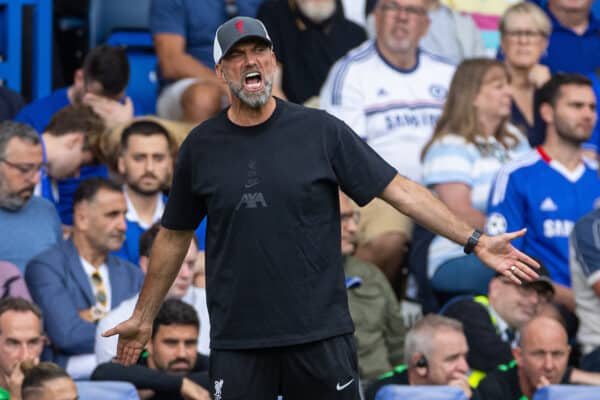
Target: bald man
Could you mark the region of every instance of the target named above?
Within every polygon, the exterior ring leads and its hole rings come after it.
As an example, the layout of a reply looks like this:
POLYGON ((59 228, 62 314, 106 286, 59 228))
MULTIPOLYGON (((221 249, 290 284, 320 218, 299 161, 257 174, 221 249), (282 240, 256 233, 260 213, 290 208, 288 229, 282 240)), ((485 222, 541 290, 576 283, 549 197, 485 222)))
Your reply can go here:
POLYGON ((522 327, 519 346, 512 349, 514 360, 507 364, 502 365, 488 375, 480 384, 477 390, 481 400, 517 400, 525 397, 531 399, 535 391, 541 387, 552 384, 577 384, 600 385, 600 374, 573 369, 567 365, 571 349, 568 343, 568 336, 562 324, 555 319, 544 316, 540 316, 532 319, 522 327))

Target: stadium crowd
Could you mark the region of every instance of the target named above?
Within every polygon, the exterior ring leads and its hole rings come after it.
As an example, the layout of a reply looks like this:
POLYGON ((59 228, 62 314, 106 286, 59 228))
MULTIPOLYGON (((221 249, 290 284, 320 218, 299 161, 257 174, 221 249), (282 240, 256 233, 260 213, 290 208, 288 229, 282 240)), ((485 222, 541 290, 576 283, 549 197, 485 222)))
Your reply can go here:
MULTIPOLYGON (((400 397, 407 386, 436 386, 471 399, 533 399, 535 392, 549 385, 600 385, 600 179, 598 174, 600 70, 600 21, 592 13, 593 0, 510 1, 414 0, 151 0, 149 18, 159 79, 156 115, 142 115, 137 99, 128 95, 128 82, 138 71, 130 67, 127 48, 104 44, 89 50, 70 85, 15 109, 1 109, 0 136, 0 400, 59 399, 228 399, 221 382, 209 380, 212 313, 226 312, 211 287, 211 264, 205 277, 205 260, 222 247, 214 238, 233 229, 202 218, 195 231, 181 267, 152 326, 152 337, 135 365, 117 364, 117 338, 101 335, 130 316, 135 308, 165 210, 182 143, 196 125, 225 116, 232 97, 260 83, 279 100, 320 109, 339 119, 400 174, 426 187, 454 213, 483 235, 492 236, 528 228, 512 245, 540 262, 539 278, 519 284, 485 266, 474 253, 465 254, 463 246, 428 231, 378 198, 361 208, 340 190, 338 228, 349 311, 353 322, 361 398, 382 400, 400 397), (218 55, 214 37, 219 26, 237 16, 255 17, 263 22, 278 64, 272 81, 251 72, 239 82, 220 66, 221 57, 246 57, 237 49, 218 55), (419 309, 411 318, 403 307, 419 309)), ((250 159, 237 173, 239 180, 217 190, 244 193, 235 210, 265 208, 270 201, 257 187, 270 174, 250 159)), ((201 205, 215 213, 233 212, 220 204, 201 205)), ((327 245, 315 231, 313 247, 327 245)), ((234 148, 218 156, 240 157, 234 148)), ((304 208, 316 207, 308 192, 304 208)), ((248 59, 248 70, 258 71, 255 60, 248 59)), ((260 334, 260 314, 252 330, 260 334)), ((253 279, 240 285, 257 286, 253 279)), ((226 139, 208 138, 218 144, 226 139)))

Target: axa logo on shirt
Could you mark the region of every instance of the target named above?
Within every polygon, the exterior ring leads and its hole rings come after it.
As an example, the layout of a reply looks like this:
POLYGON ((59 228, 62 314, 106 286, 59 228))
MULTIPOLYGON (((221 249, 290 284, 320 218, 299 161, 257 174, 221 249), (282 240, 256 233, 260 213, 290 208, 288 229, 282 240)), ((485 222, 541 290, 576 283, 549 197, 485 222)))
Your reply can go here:
POLYGON ((574 222, 570 220, 566 220, 546 219, 543 223, 544 236, 548 238, 561 237, 568 237, 570 234, 574 226, 574 222))
POLYGON ((264 196, 260 191, 255 193, 244 193, 237 206, 236 207, 236 211, 243 207, 244 208, 253 208, 264 207, 268 207, 264 196))

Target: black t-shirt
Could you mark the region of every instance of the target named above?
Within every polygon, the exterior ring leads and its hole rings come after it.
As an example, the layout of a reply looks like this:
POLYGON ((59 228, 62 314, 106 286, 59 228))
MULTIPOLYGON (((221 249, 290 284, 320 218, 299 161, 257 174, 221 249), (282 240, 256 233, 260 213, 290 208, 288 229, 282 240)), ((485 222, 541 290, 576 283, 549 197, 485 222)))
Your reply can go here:
POLYGON ((339 3, 336 12, 332 17, 320 24, 316 24, 304 17, 296 10, 292 9, 288 0, 271 0, 263 3, 259 8, 257 16, 266 26, 273 43, 274 49, 278 62, 282 64, 283 73, 282 78, 282 89, 289 100, 296 103, 302 103, 314 96, 318 96, 320 89, 323 84, 332 65, 350 50, 359 45, 367 39, 366 33, 362 27, 344 17, 343 9, 339 3))
MULTIPOLYGON (((518 368, 515 362, 513 361, 509 363, 500 365, 496 370, 489 373, 479 384, 477 388, 477 393, 479 400, 527 400, 521 390, 518 377, 518 368)), ((569 384, 568 380, 571 372, 571 367, 567 368, 560 384, 569 384)))
POLYGON ((498 365, 510 362, 513 358, 510 344, 503 341, 502 338, 493 323, 487 309, 484 305, 477 302, 471 297, 465 297, 465 299, 456 301, 448 306, 443 313, 445 316, 459 320, 463 325, 465 334, 469 348, 469 352, 467 356, 467 362, 471 368, 485 372, 492 371, 498 367, 498 365))
POLYGON ((147 354, 143 354, 138 360, 136 364, 127 367, 115 362, 109 362, 98 365, 91 376, 91 380, 96 381, 119 381, 130 382, 138 389, 149 389, 154 391, 154 396, 149 400, 184 400, 180 393, 184 377, 185 377, 209 391, 213 387, 209 385, 208 372, 209 363, 207 357, 198 353, 196 363, 191 371, 185 376, 171 373, 161 370, 149 368, 148 365, 147 354))
POLYGON ((208 306, 211 320, 211 347, 218 349, 260 348, 304 343, 353 332, 353 327, 348 309, 340 245, 340 227, 338 185, 359 204, 363 205, 382 192, 397 173, 342 122, 323 111, 310 109, 277 99, 275 112, 267 121, 252 127, 238 127, 228 119, 225 111, 195 128, 181 146, 170 195, 162 221, 164 227, 176 230, 193 230, 207 214, 206 265, 208 306))

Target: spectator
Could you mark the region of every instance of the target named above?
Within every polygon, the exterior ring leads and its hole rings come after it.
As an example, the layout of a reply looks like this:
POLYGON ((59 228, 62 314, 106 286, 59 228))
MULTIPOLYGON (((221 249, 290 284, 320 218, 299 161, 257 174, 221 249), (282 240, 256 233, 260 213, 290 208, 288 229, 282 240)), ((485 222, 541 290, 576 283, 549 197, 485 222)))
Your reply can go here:
POLYGON ((348 20, 344 15, 344 11, 337 0, 267 0, 258 9, 258 18, 263 21, 270 35, 280 70, 281 83, 275 82, 276 89, 292 102, 303 103, 318 95, 332 65, 350 50, 365 41, 367 37, 363 28, 348 20))
POLYGON ((45 166, 41 171, 40 183, 36 188, 36 193, 52 202, 58 203, 56 186, 59 179, 65 179, 78 174, 80 169, 83 165, 91 163, 99 158, 99 140, 105 129, 104 121, 89 106, 77 104, 67 106, 54 114, 41 136, 42 146, 45 166))
POLYGON ((125 367, 120 364, 110 362, 99 365, 92 375, 92 380, 101 380, 124 381, 133 383, 139 391, 144 392, 145 399, 159 400, 163 399, 176 400, 182 399, 209 400, 210 396, 207 390, 208 386, 208 358, 196 353, 199 329, 199 319, 193 307, 179 300, 171 299, 164 302, 153 323, 151 339, 147 346, 147 351, 143 354, 135 365, 125 367))
POLYGON ((543 59, 542 63, 548 66, 553 73, 559 72, 578 73, 592 73, 600 66, 600 58, 596 55, 600 54, 600 22, 591 12, 593 0, 586 0, 574 2, 567 0, 548 0, 546 4, 545 9, 552 23, 552 33, 550 37, 547 54, 543 59))
POLYGON ((445 58, 449 60, 453 63, 458 64, 465 59, 480 57, 484 57, 486 53, 481 34, 470 15, 465 15, 449 8, 438 0, 426 0, 425 3, 431 23, 427 32, 420 42, 420 47, 431 53, 445 58))
POLYGON ((575 222, 595 207, 600 196, 600 184, 597 166, 583 159, 581 144, 589 138, 596 121, 596 100, 589 79, 579 75, 569 74, 556 74, 540 90, 540 113, 547 125, 544 143, 526 156, 503 167, 493 185, 488 207, 486 230, 492 235, 524 227, 528 228, 527 235, 514 241, 514 245, 539 260, 546 266, 555 285, 556 301, 574 313, 575 306, 569 272, 568 238, 575 222), (543 185, 531 184, 542 181, 543 185))
POLYGON ((44 199, 33 195, 35 187, 40 179, 40 170, 43 165, 42 148, 38 134, 29 126, 11 121, 0 122, 0 219, 2 227, 0 231, 0 259, 16 265, 22 273, 29 259, 61 240, 62 236, 60 220, 55 209, 51 203, 44 199))
POLYGON ((124 192, 127 205, 127 212, 126 217, 127 229, 123 246, 116 254, 135 264, 138 264, 140 235, 154 223, 160 219, 163 213, 165 200, 162 191, 169 187, 173 171, 173 157, 176 151, 176 146, 168 131, 158 123, 150 121, 137 121, 126 127, 121 136, 120 155, 118 161, 118 169, 124 181, 124 192))
MULTIPOLYGON (((127 122, 133 117, 134 109, 130 99, 123 97, 129 80, 129 66, 125 50, 119 48, 102 45, 89 52, 84 61, 83 68, 76 71, 73 85, 68 87, 59 89, 48 96, 34 101, 21 110, 15 120, 30 124, 40 133, 44 132, 53 115, 63 108, 70 104, 78 104, 82 102, 91 106, 97 114, 101 116, 108 128, 127 122)), ((108 176, 107 167, 100 165, 92 165, 81 168, 79 177, 68 178, 60 180, 58 186, 59 197, 58 208, 62 223, 68 226, 72 225, 73 211, 73 195, 82 180, 94 176, 108 176)))
MULTIPOLYGON (((424 145, 429 138, 442 109, 454 67, 446 62, 418 48, 419 41, 426 33, 430 23, 425 6, 424 0, 379 0, 375 9, 375 22, 377 38, 352 51, 334 65, 321 92, 320 100, 323 108, 344 121, 377 152, 401 174, 418 181, 421 175, 419 155, 424 145)), ((380 267, 390 280, 394 281, 405 253, 411 230, 410 220, 379 200, 374 200, 363 210, 357 252, 358 257, 380 267)))
POLYGON ((344 258, 344 268, 346 276, 359 278, 362 282, 360 286, 348 292, 348 297, 350 313, 355 326, 355 336, 357 340, 357 347, 359 371, 360 377, 368 382, 402 362, 404 337, 404 325, 400 305, 388 281, 378 268, 353 257, 356 244, 356 237, 360 215, 346 195, 340 192, 341 244, 342 254, 344 258))
POLYGON ((126 204, 121 188, 116 184, 104 178, 90 178, 82 183, 75 194, 74 201, 75 214, 73 231, 71 239, 59 243, 32 259, 28 265, 25 278, 33 299, 44 310, 46 331, 51 342, 46 358, 64 366, 68 373, 76 379, 88 377, 95 366, 94 343, 96 324, 109 311, 139 291, 142 285, 143 275, 139 268, 108 253, 120 248, 124 239, 126 204))
MULTIPOLYGON (((206 293, 204 288, 197 288, 192 286, 194 270, 198 255, 197 240, 194 235, 177 276, 166 297, 180 299, 195 308, 200 320, 200 331, 198 343, 198 352, 208 355, 209 351, 210 329, 206 300, 206 293)), ((111 361, 117 352, 117 337, 103 337, 102 333, 130 317, 138 300, 138 294, 122 302, 119 306, 111 311, 107 316, 100 320, 96 329, 95 350, 97 362, 101 363, 111 361)), ((160 227, 160 223, 156 223, 141 235, 139 247, 140 251, 139 264, 143 272, 147 273, 150 254, 153 244, 160 227)))
POLYGON ((102 45, 91 50, 85 58, 82 68, 75 72, 73 85, 56 90, 48 96, 34 101, 23 108, 16 118, 17 121, 30 124, 40 133, 44 131, 54 114, 68 105, 84 103, 90 105, 97 114, 101 116, 111 128, 114 124, 126 122, 133 117, 133 106, 130 99, 124 96, 129 79, 130 71, 126 54, 123 49, 106 45, 102 45))
POLYGON ((0 300, 9 297, 19 297, 31 301, 31 297, 28 290, 22 274, 16 266, 8 262, 0 261, 0 300))
POLYGON ((213 41, 218 26, 235 15, 254 17, 262 0, 239 0, 235 1, 207 0, 200 2, 193 0, 174 1, 170 0, 152 0, 150 11, 150 25, 153 35, 155 49, 158 57, 160 90, 157 102, 157 112, 160 117, 176 120, 181 120, 198 123, 217 113, 221 109, 223 100, 227 95, 225 87, 214 72, 213 41))
POLYGON ((366 400, 375 400, 378 390, 387 385, 446 385, 458 387, 463 390, 467 398, 471 398, 473 394, 469 385, 467 375, 469 368, 466 358, 469 350, 461 322, 437 315, 430 314, 418 321, 408 332, 406 336, 404 355, 405 364, 395 367, 393 371, 385 374, 366 391, 366 400))
POLYGON ((581 218, 575 225, 570 238, 570 267, 572 287, 576 303, 576 312, 579 322, 577 337, 583 356, 581 360, 581 368, 588 371, 600 372, 600 322, 598 311, 600 304, 600 288, 598 271, 600 267, 600 241, 599 232, 600 210, 595 210, 581 218))
MULTIPOLYGON (((500 62, 488 59, 470 59, 460 64, 453 78, 443 112, 435 128, 433 135, 422 151, 423 167, 423 183, 432 190, 449 209, 479 230, 484 229, 486 202, 495 175, 502 165, 530 149, 526 139, 515 128, 508 124, 511 102, 508 71, 500 62)), ((457 294, 485 294, 493 272, 474 255, 465 255, 462 247, 438 235, 430 244, 428 258, 428 273, 433 288, 447 297, 457 294)))
POLYGON ((546 269, 542 267, 539 271, 540 279, 534 282, 524 283, 520 286, 500 275, 493 277, 489 283, 489 296, 464 296, 450 302, 442 311, 444 315, 462 322, 470 350, 467 359, 472 369, 479 371, 470 379, 474 385, 483 377, 483 373, 494 370, 498 365, 509 363, 512 359, 511 347, 516 343, 518 331, 521 327, 542 311, 542 310, 553 298, 554 290, 546 269))
POLYGON ((468 1, 464 0, 444 0, 444 4, 454 11, 463 15, 471 17, 474 21, 479 30, 481 36, 488 56, 493 57, 496 53, 500 44, 500 35, 498 30, 500 18, 507 8, 516 2, 513 0, 495 0, 493 1, 479 0, 468 1))
POLYGON ((23 381, 22 365, 26 363, 37 363, 44 347, 44 340, 42 316, 40 309, 34 304, 22 298, 5 298, 0 301, 0 399, 21 400, 21 388, 23 381))
POLYGON ((548 40, 552 29, 550 20, 540 8, 531 2, 519 2, 508 8, 500 20, 499 26, 501 34, 501 50, 504 56, 504 61, 510 76, 511 93, 513 98, 511 113, 511 122, 527 135, 531 146, 538 146, 543 142, 545 133, 545 125, 536 106, 536 92, 542 85, 550 79, 550 71, 547 66, 540 64, 540 59, 548 47, 548 40))
POLYGON ((69 375, 60 367, 54 363, 46 362, 42 362, 25 370, 25 375, 22 386, 22 400, 79 400, 76 384, 69 375))
POLYGON ((562 324, 552 318, 542 316, 534 318, 522 327, 519 345, 512 350, 514 361, 500 366, 486 377, 478 386, 477 391, 481 400, 500 400, 525 398, 532 399, 535 391, 543 386, 554 384, 577 384, 600 385, 600 374, 578 371, 567 366, 571 349, 569 345, 566 331, 562 324))

